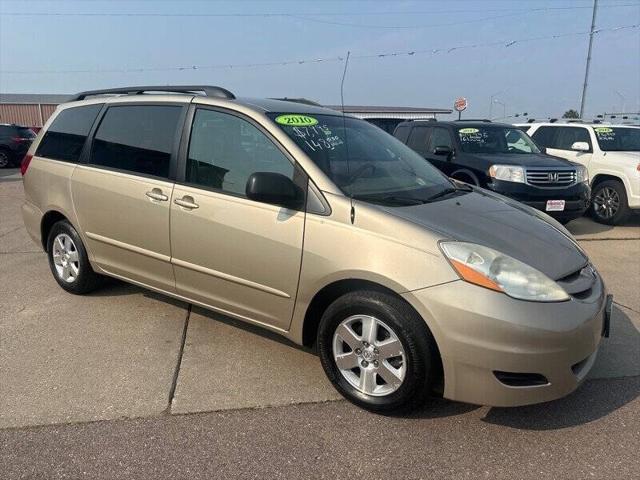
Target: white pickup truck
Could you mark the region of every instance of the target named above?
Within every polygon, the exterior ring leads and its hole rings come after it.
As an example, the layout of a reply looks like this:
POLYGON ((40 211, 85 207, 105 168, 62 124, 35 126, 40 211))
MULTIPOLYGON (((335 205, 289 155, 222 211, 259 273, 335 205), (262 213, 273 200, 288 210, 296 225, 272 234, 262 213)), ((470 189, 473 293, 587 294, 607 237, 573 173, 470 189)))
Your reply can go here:
POLYGON ((592 212, 595 220, 605 224, 616 225, 625 221, 633 209, 640 209, 640 127, 610 124, 570 123, 538 123, 518 124, 541 148, 545 148, 547 154, 563 158, 582 164, 588 169, 592 190, 592 212))

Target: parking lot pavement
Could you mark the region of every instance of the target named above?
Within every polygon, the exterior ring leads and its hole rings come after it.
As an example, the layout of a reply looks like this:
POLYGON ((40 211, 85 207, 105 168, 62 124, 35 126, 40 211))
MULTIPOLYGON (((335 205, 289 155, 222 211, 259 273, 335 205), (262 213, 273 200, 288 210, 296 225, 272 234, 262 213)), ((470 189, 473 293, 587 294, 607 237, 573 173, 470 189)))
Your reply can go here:
POLYGON ((173 379, 186 313, 186 306, 158 300, 155 295, 121 284, 111 285, 90 296, 80 297, 67 294, 52 279, 44 253, 0 254, 0 268, 3 277, 0 299, 0 428, 55 423, 61 423, 143 416, 159 414, 168 407, 168 398, 173 379))
POLYGON ((204 471, 277 478, 305 471, 312 477, 336 478, 338 472, 352 475, 424 477, 571 478, 561 473, 574 472, 576 478, 626 478, 627 468, 640 467, 633 446, 640 433, 640 270, 640 223, 605 229, 585 218, 569 225, 605 279, 615 299, 611 339, 606 339, 587 383, 568 399, 523 409, 488 409, 437 400, 414 418, 386 418, 362 412, 343 401, 324 403, 339 397, 326 380, 316 357, 272 334, 116 281, 90 296, 78 297, 63 292, 52 279, 43 251, 28 238, 19 213, 23 197, 21 181, 0 182, 0 478, 81 476, 113 478, 114 468, 140 478, 164 476, 198 478, 204 471), (525 450, 529 458, 512 461, 525 450))
POLYGON ((168 415, 150 418, 0 431, 0 471, 8 478, 177 479, 245 478, 270 479, 319 478, 328 479, 461 479, 576 480, 593 479, 636 480, 640 468, 637 445, 640 434, 640 376, 627 379, 591 381, 567 398, 552 403, 511 409, 479 407, 435 400, 410 417, 388 417, 370 414, 343 401, 261 409, 248 409, 188 415, 168 415))
POLYGON ((327 380, 317 357, 311 352, 302 349, 276 335, 231 319, 227 319, 206 310, 194 308, 190 316, 189 325, 175 398, 171 409, 171 413, 183 413, 229 409, 275 406, 297 403, 333 400, 341 398, 327 380))
POLYGON ((0 169, 0 182, 7 181, 11 181, 20 180, 21 178, 20 170, 17 168, 11 168, 9 169, 0 169))
POLYGON ((590 218, 585 216, 570 222, 566 227, 571 232, 574 237, 580 241, 609 240, 621 240, 640 239, 640 213, 634 213, 623 226, 612 226, 595 223, 590 218))

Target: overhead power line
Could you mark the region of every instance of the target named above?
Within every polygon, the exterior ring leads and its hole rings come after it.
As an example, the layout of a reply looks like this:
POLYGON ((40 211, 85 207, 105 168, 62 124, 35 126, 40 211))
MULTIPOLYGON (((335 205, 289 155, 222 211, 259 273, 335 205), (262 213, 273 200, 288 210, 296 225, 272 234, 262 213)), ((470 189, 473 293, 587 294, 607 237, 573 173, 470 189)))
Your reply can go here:
MULTIPOLYGON (((345 61, 343 56, 334 56, 321 58, 281 61, 235 64, 193 65, 154 67, 142 67, 95 69, 42 70, 8 70, 0 71, 0 74, 70 74, 93 73, 127 73, 173 71, 186 71, 216 69, 252 68, 325 63, 345 61)), ((640 24, 632 24, 586 31, 562 33, 553 35, 532 37, 509 40, 501 40, 481 43, 454 45, 447 47, 390 52, 383 52, 371 54, 350 55, 350 59, 364 59, 398 57, 421 55, 443 55, 462 50, 494 47, 509 48, 519 44, 537 41, 557 39, 568 37, 621 31, 640 28, 640 24)))
MULTIPOLYGON (((444 27, 484 22, 497 19, 520 16, 541 12, 582 10, 592 8, 588 6, 561 6, 559 7, 542 7, 526 9, 507 8, 503 9, 466 10, 462 9, 450 10, 423 11, 363 12, 354 13, 338 12, 295 13, 283 12, 221 13, 181 13, 143 12, 35 12, 31 11, 9 12, 0 12, 0 16, 15 17, 117 17, 194 18, 287 18, 302 21, 346 27, 359 28, 388 29, 418 29, 444 27), (463 20, 451 22, 416 25, 378 25, 336 21, 317 17, 337 17, 385 15, 432 15, 452 13, 460 14, 469 13, 491 13, 500 11, 501 15, 463 20)), ((640 3, 626 3, 624 4, 607 4, 607 8, 640 7, 640 3)))

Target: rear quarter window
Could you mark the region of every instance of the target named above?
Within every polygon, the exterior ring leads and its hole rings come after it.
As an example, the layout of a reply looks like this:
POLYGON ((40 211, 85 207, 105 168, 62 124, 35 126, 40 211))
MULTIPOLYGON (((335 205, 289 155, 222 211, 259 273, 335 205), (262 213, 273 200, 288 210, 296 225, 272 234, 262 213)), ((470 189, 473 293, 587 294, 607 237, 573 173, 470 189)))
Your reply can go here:
POLYGON ((68 108, 62 111, 54 120, 44 135, 39 145, 35 155, 46 158, 71 162, 78 162, 84 145, 90 130, 98 114, 102 107, 102 103, 85 106, 68 108))

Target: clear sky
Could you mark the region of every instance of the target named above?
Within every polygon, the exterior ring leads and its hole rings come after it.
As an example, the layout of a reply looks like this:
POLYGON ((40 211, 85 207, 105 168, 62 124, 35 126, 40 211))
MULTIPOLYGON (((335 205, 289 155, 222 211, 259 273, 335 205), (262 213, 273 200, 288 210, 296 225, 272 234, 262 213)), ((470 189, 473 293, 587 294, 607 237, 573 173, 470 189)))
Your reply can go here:
MULTIPOLYGON (((336 59, 352 52, 345 84, 345 104, 450 107, 457 96, 465 96, 470 104, 466 117, 488 117, 492 94, 499 103, 493 103, 493 116, 509 115, 526 112, 536 117, 557 116, 570 108, 579 109, 588 40, 588 35, 510 42, 590 30, 592 0, 272 1, 0 1, 0 93, 70 93, 87 89, 142 84, 209 84, 225 86, 240 96, 275 97, 304 97, 328 104, 339 103, 343 62, 336 59), (246 65, 317 59, 329 59, 318 63, 259 66, 246 65), (379 58, 379 53, 405 52, 401 55, 379 58)), ((614 110, 640 111, 640 27, 602 32, 595 36, 586 111, 588 116, 614 110)), ((640 24, 640 0, 600 0, 596 26, 601 29, 640 24)))

